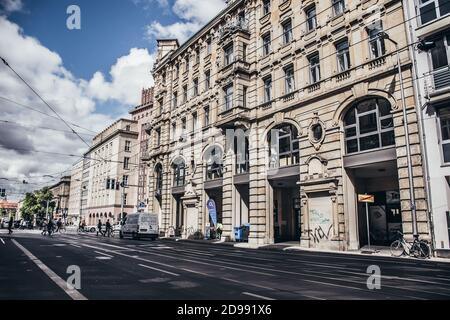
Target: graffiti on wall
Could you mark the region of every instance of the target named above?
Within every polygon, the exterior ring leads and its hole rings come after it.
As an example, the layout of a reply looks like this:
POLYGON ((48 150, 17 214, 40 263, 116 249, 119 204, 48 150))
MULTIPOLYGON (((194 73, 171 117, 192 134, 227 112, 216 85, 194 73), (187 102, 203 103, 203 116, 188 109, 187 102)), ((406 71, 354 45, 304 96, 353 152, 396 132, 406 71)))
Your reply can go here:
POLYGON ((331 235, 332 227, 333 229, 331 218, 331 208, 328 204, 328 201, 324 201, 323 197, 320 202, 318 200, 315 206, 310 209, 310 228, 307 230, 305 230, 308 235, 314 242, 314 244, 319 244, 323 241, 329 240, 331 235))

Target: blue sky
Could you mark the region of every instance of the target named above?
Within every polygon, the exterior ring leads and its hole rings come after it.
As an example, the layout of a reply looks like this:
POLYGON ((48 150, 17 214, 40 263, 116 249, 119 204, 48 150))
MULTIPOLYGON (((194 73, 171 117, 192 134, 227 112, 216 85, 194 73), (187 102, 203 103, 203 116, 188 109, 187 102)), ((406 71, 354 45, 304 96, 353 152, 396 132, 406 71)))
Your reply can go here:
POLYGON ((48 48, 59 53, 63 59, 65 67, 78 77, 88 79, 97 71, 107 73, 118 57, 126 55, 130 48, 136 47, 141 48, 147 48, 152 51, 155 49, 155 41, 146 35, 146 26, 156 20, 163 24, 170 24, 179 20, 171 10, 166 10, 155 1, 147 5, 129 0, 38 0, 23 0, 23 10, 13 13, 9 16, 10 20, 21 26, 26 34, 39 39, 42 44, 48 48), (67 30, 66 25, 66 8, 72 4, 77 4, 81 10, 81 30, 67 30))

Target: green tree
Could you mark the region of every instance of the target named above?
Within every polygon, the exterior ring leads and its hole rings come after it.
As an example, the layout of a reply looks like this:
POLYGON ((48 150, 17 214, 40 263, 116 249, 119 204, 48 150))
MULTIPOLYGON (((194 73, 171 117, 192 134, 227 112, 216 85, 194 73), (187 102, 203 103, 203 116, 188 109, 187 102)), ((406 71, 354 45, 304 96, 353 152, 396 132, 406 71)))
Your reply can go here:
POLYGON ((52 202, 53 197, 52 193, 47 186, 45 188, 35 191, 32 193, 27 193, 21 210, 21 215, 24 220, 32 220, 36 217, 37 220, 40 221, 46 218, 47 208, 47 200, 48 202, 48 211, 51 216, 53 212, 55 207, 55 202, 52 202))

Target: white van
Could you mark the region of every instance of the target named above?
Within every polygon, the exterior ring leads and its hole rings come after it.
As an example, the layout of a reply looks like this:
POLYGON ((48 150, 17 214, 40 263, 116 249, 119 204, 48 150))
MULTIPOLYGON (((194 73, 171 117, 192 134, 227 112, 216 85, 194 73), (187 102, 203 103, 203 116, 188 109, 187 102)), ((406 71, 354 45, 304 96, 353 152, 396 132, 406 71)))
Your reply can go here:
POLYGON ((150 238, 153 240, 158 238, 159 234, 158 215, 149 213, 135 213, 129 214, 125 217, 125 220, 120 232, 120 238, 126 237, 130 237, 134 239, 146 238, 150 238))

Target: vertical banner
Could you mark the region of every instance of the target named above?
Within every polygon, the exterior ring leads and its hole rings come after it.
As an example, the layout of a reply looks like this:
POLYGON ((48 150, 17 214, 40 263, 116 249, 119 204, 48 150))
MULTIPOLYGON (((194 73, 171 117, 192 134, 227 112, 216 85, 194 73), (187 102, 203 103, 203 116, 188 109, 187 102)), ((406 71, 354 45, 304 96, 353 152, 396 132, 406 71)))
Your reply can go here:
POLYGON ((209 214, 211 218, 213 226, 215 226, 217 221, 217 213, 215 201, 213 199, 209 199, 207 203, 207 209, 208 207, 209 214))

